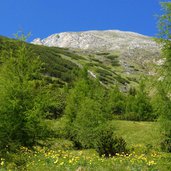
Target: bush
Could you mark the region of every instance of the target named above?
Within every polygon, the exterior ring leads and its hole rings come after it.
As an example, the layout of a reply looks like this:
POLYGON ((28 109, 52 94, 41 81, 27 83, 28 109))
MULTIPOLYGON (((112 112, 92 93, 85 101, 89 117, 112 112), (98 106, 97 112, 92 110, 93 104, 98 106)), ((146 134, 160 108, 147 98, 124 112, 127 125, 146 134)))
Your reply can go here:
POLYGON ((98 142, 97 142, 96 146, 96 150, 99 154, 101 156, 105 155, 103 156, 107 157, 114 156, 118 153, 128 153, 128 149, 126 148, 126 144, 125 140, 121 137, 114 136, 113 133, 112 129, 107 128, 107 129, 102 130, 98 133, 100 133, 98 142))
POLYGON ((164 139, 161 143, 161 147, 162 151, 169 152, 171 152, 171 137, 170 139, 171 135, 165 135, 165 138, 164 139))

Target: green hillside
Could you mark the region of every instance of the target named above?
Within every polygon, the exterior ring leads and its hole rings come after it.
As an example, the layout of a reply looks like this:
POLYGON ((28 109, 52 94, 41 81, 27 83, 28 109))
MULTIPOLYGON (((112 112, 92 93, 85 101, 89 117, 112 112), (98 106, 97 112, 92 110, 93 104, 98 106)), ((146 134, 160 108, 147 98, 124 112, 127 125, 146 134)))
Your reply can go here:
MULTIPOLYGON (((65 84, 67 81, 68 83, 71 82, 74 78, 75 76, 73 71, 78 69, 78 66, 74 63, 64 58, 65 57, 70 56, 68 57, 76 58, 80 56, 74 54, 70 52, 66 49, 56 48, 51 47, 39 46, 26 43, 27 47, 27 48, 32 51, 38 56, 39 56, 44 63, 45 65, 45 69, 44 73, 48 80, 48 77, 53 77, 55 81, 59 84, 65 84)), ((0 36, 0 51, 5 50, 15 50, 17 46, 20 46, 20 41, 12 39, 7 38, 2 36, 0 36)))
MULTIPOLYGON (((48 77, 53 77, 58 83, 62 85, 66 82, 70 82, 74 79, 75 75, 75 71, 86 66, 89 72, 92 77, 96 77, 102 84, 111 86, 117 83, 121 86, 123 90, 128 88, 132 86, 136 86, 138 82, 141 75, 147 74, 152 68, 153 64, 149 62, 158 57, 158 54, 152 56, 152 59, 150 59, 150 53, 146 52, 142 52, 142 54, 137 54, 137 56, 127 57, 122 55, 118 52, 94 52, 75 50, 71 50, 64 48, 52 47, 48 47, 39 45, 35 45, 27 43, 27 47, 39 56, 45 64, 46 67, 45 74, 48 77), (141 61, 141 56, 147 56, 142 60, 146 61, 146 57, 149 65, 144 66, 144 65, 141 61), (124 63, 124 61, 128 61, 129 65, 124 63)), ((0 35, 0 50, 5 49, 16 49, 16 47, 20 45, 20 42, 16 40, 7 38, 0 35)))

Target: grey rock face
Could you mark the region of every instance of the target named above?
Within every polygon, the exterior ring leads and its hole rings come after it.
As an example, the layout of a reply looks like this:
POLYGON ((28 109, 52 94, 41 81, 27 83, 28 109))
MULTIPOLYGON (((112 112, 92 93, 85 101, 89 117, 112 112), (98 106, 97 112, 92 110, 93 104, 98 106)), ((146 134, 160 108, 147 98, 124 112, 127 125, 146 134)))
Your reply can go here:
POLYGON ((125 50, 127 51, 135 49, 149 49, 153 51, 158 51, 159 47, 151 38, 137 33, 120 31, 118 30, 108 30, 106 31, 95 31, 75 32, 67 32, 56 34, 54 34, 46 38, 41 40, 40 38, 34 39, 32 43, 34 44, 38 44, 47 46, 51 46, 67 48, 78 49, 84 50, 105 51, 114 51, 116 50, 121 51, 125 50))

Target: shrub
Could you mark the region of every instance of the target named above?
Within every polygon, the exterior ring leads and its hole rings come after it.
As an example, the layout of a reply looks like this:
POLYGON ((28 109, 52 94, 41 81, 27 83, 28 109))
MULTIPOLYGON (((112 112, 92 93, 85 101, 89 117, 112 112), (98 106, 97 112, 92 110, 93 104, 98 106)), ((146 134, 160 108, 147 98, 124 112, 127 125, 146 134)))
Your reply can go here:
POLYGON ((109 156, 114 156, 118 153, 128 153, 128 149, 126 148, 126 144, 125 140, 121 137, 114 136, 113 133, 112 129, 110 128, 106 128, 108 129, 101 130, 99 135, 99 139, 96 145, 96 150, 99 154, 100 156, 111 157, 109 156))
POLYGON ((105 55, 109 55, 111 53, 102 52, 98 52, 100 53, 96 53, 96 55, 105 56, 105 55))
POLYGON ((96 143, 98 137, 97 132, 98 134, 98 130, 101 124, 105 122, 105 118, 103 113, 101 110, 101 105, 97 102, 93 100, 88 98, 84 98, 84 102, 81 103, 79 108, 78 111, 76 118, 73 123, 72 128, 72 135, 74 135, 73 139, 76 145, 82 146, 84 148, 93 148, 95 143, 96 143))
POLYGON ((164 135, 165 137, 163 141, 161 143, 161 147, 162 151, 169 152, 171 152, 171 137, 170 139, 171 135, 171 132, 169 136, 168 134, 164 135))
POLYGON ((115 60, 120 56, 116 55, 108 55, 107 58, 111 60, 115 60))

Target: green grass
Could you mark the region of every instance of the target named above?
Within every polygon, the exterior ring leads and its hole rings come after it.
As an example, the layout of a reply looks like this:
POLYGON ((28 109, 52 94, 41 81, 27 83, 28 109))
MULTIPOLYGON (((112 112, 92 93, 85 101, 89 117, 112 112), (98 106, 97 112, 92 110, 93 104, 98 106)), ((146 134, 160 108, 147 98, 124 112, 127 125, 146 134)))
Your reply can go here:
POLYGON ((129 146, 133 146, 138 144, 142 144, 146 146, 147 145, 151 145, 158 148, 160 143, 160 135, 159 124, 156 122, 141 122, 127 121, 123 121, 117 120, 119 121, 112 121, 112 123, 116 128, 116 134, 117 134, 123 137, 126 141, 128 145, 129 146))
MULTIPOLYGON (((109 159, 103 159, 105 158, 100 159, 97 154, 94 150, 82 150, 82 158, 80 158, 80 163, 70 170, 75 170, 81 167, 83 171, 87 171, 91 170, 94 171, 99 170, 108 171, 112 170, 121 171, 125 170, 133 171, 131 170, 138 171, 142 170, 146 171, 150 170, 151 171, 170 171, 171 167, 170 161, 171 159, 171 154, 167 153, 162 153, 159 148, 161 140, 159 122, 140 122, 128 121, 118 120, 114 120, 110 122, 115 128, 114 133, 119 136, 121 136, 126 140, 128 148, 131 149, 131 153, 132 157, 119 156, 109 159), (155 164, 150 165, 150 162, 155 163, 155 164), (90 162, 88 162, 91 161, 91 165, 90 162)), ((56 121, 50 121, 54 129, 59 131, 59 127, 64 128, 65 123, 63 119, 56 121)), ((79 157, 80 150, 71 150, 70 152, 74 155, 79 157)), ((71 168, 66 161, 65 169, 71 168)))
MULTIPOLYGON (((110 158, 99 157, 96 151, 92 149, 82 150, 74 150, 72 142, 68 141, 69 140, 57 139, 49 140, 46 147, 43 148, 38 146, 34 147, 36 151, 31 151, 26 148, 22 147, 18 154, 12 154, 14 160, 9 162, 1 159, 0 166, 0 170, 6 171, 9 170, 24 170, 37 171, 42 170, 57 171, 55 170, 64 171, 66 170, 71 171, 130 171, 171 171, 171 154, 167 153, 163 153, 154 148, 159 142, 160 138, 159 125, 154 122, 136 122, 128 121, 112 120, 111 124, 115 125, 115 132, 120 136, 124 137, 129 147, 134 147, 128 155, 121 154, 110 158), (150 144, 154 147, 146 146, 150 144), (48 143, 53 145, 49 146, 48 143)), ((63 119, 55 121, 48 121, 52 128, 57 131, 64 128, 65 123, 63 119)))
MULTIPOLYGON (((122 136, 125 140, 126 141, 128 146, 131 147, 136 146, 134 145, 140 144, 144 146, 152 145, 156 149, 158 149, 160 145, 161 136, 160 133, 160 127, 158 122, 144 122, 120 120, 112 120, 111 123, 112 127, 114 127, 115 128, 114 133, 119 136, 122 136)), ((48 123, 55 131, 60 133, 60 130, 63 135, 62 129, 63 130, 65 126, 65 121, 62 117, 61 119, 55 121, 55 120, 48 121, 48 123)))
MULTIPOLYGON (((131 148, 138 149, 140 145, 142 149, 143 150, 149 148, 159 151, 160 151, 160 144, 161 140, 160 127, 158 122, 137 122, 133 121, 117 120, 112 120, 111 122, 110 120, 112 127, 116 128, 112 131, 114 131, 114 135, 116 135, 120 137, 123 137, 125 140, 129 149, 133 149, 131 148)), ((62 119, 55 121, 48 121, 51 126, 58 134, 60 136, 64 135, 65 131, 63 131, 65 127, 65 121, 62 117, 62 119)))

